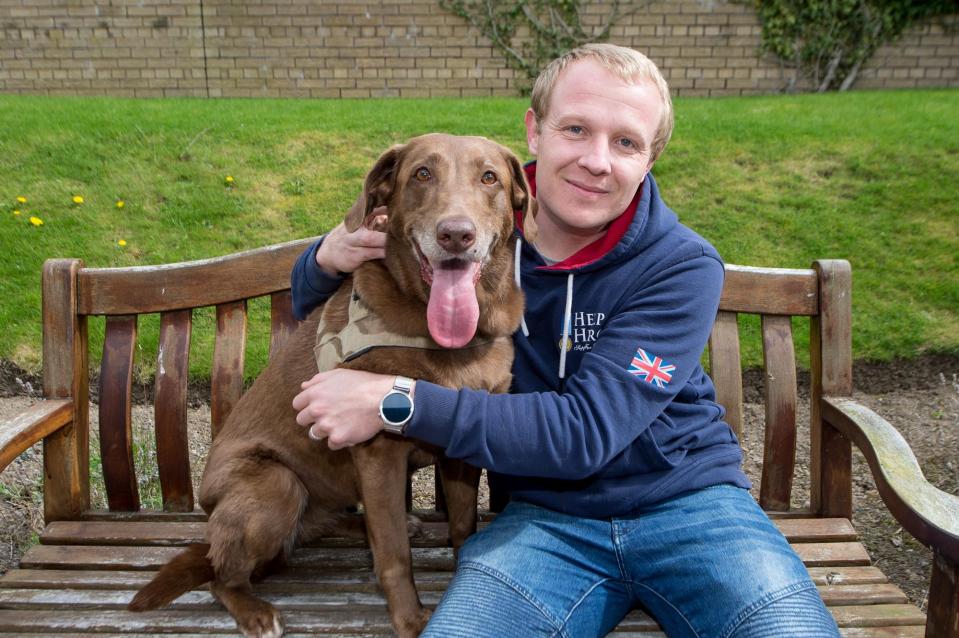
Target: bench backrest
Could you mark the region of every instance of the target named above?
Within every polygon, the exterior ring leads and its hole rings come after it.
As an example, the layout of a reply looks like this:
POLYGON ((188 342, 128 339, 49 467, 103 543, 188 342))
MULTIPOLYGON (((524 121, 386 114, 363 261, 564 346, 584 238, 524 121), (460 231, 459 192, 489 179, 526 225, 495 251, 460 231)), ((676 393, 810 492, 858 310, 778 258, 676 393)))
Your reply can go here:
MULTIPOLYGON (((73 426, 45 440, 45 513, 47 521, 79 518, 89 507, 88 354, 87 317, 106 316, 99 380, 99 432, 102 470, 109 510, 118 514, 141 510, 133 451, 131 417, 133 366, 139 315, 160 313, 155 389, 156 451, 164 510, 172 514, 194 511, 187 433, 188 364, 194 309, 215 306, 216 324, 210 395, 212 437, 243 393, 248 301, 260 297, 270 297, 270 355, 295 328, 289 293, 289 274, 296 258, 311 240, 301 240, 214 259, 153 267, 85 268, 79 260, 49 260, 43 271, 44 390, 47 397, 74 397, 76 416, 73 426)), ((729 423, 742 435, 743 397, 738 314, 760 314, 764 357, 766 418, 760 500, 766 510, 789 510, 795 466, 797 387, 791 316, 810 317, 812 511, 827 515, 843 515, 851 506, 849 445, 823 435, 818 406, 820 396, 851 393, 849 266, 844 261, 819 261, 809 271, 729 266, 718 316, 709 343, 710 369, 729 423)))

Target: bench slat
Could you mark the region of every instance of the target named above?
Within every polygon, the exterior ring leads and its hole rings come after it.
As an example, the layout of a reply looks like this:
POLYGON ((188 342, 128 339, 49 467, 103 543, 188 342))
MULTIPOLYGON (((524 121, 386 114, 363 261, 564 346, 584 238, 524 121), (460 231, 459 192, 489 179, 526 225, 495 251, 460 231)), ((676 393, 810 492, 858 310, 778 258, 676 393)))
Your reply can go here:
POLYGON ((888 627, 914 625, 925 625, 925 616, 916 606, 908 604, 891 604, 887 605, 854 605, 829 608, 839 627, 888 627))
POLYGON ((733 312, 719 311, 709 338, 710 375, 715 385, 717 402, 726 409, 725 422, 730 425, 739 440, 743 442, 743 395, 741 361, 738 322, 738 315, 733 312))
MULTIPOLYGON (((59 633, 63 630, 78 632, 130 632, 151 634, 185 632, 237 635, 235 621, 226 611, 218 610, 188 611, 163 610, 138 613, 114 610, 72 610, 47 610, 41 615, 32 610, 0 610, 0 631, 46 631, 59 633)), ((392 631, 386 612, 374 611, 364 614, 343 610, 325 610, 321 612, 292 611, 284 614, 285 627, 291 632, 330 633, 358 633, 391 635, 392 631)))
POLYGON ((166 511, 189 512, 194 508, 187 430, 187 392, 188 368, 192 323, 192 314, 190 310, 161 313, 160 338, 156 378, 155 413, 156 453, 164 507, 166 511))
MULTIPOLYGON (((17 569, 10 572, 0 580, 0 589, 39 589, 112 590, 139 589, 156 574, 152 571, 109 570, 24 569, 17 569)), ((284 592, 380 592, 374 573, 370 570, 360 569, 335 572, 298 568, 284 568, 281 572, 269 575, 269 579, 254 584, 255 591, 284 592)), ((452 575, 450 571, 421 571, 414 574, 417 587, 422 591, 444 591, 452 575)))
POLYGON ((888 578, 879 568, 872 566, 830 566, 826 567, 806 567, 815 585, 842 584, 859 584, 882 583, 888 582, 888 578))
MULTIPOLYGON (((86 569, 156 569, 182 550, 178 547, 38 545, 28 550, 20 563, 25 568, 86 569)), ((287 562, 291 566, 319 569, 354 568, 370 568, 372 564, 369 549, 348 547, 338 548, 309 547, 296 549, 287 562)), ((869 556, 859 542, 834 542, 830 543, 795 543, 792 547, 808 567, 870 565, 869 556)), ((414 567, 426 569, 450 569, 453 562, 451 550, 445 547, 419 547, 413 546, 414 567)))
MULTIPOLYGON (((20 562, 23 568, 151 570, 157 569, 183 550, 179 547, 36 545, 27 551, 20 562)), ((357 569, 371 569, 372 558, 368 548, 298 548, 289 558, 287 563, 290 567, 322 570, 357 569)), ((413 547, 412 552, 414 569, 433 570, 437 569, 452 570, 454 563, 451 548, 413 547)))
MULTIPOLYGON (((213 634, 236 634, 235 622, 228 613, 219 609, 189 610, 162 610, 138 613, 109 609, 45 610, 41 615, 30 609, 18 610, 0 610, 0 631, 14 632, 19 631, 48 631, 63 635, 59 630, 87 632, 118 632, 163 633, 198 632, 213 634)), ((287 632, 309 632, 323 635, 339 632, 366 635, 393 635, 385 608, 364 610, 348 609, 325 609, 321 611, 292 610, 284 612, 283 617, 287 632)), ((635 632, 659 632, 658 625, 645 613, 633 610, 618 627, 623 630, 635 632)))
POLYGON ((150 313, 215 305, 268 294, 288 289, 290 285, 290 273, 297 257, 318 238, 313 237, 254 249, 221 257, 173 264, 116 268, 82 268, 77 275, 78 285, 77 312, 82 315, 150 313))
POLYGON ((891 583, 881 583, 879 584, 851 585, 831 585, 821 586, 817 588, 821 596, 828 606, 891 604, 908 604, 908 597, 901 589, 891 583))
POLYGON ((107 499, 110 509, 133 511, 139 509, 139 497, 132 450, 131 400, 133 355, 137 330, 137 317, 133 315, 107 316, 100 375, 99 412, 100 451, 107 499))
POLYGON ((725 264, 725 279, 719 308, 724 311, 763 314, 797 315, 810 316, 818 313, 818 283, 815 271, 811 269, 787 269, 754 267, 725 264))
MULTIPOLYGON (((142 510, 135 512, 114 512, 99 510, 86 510, 81 513, 79 520, 90 521, 124 522, 139 521, 163 522, 182 521, 194 522, 206 520, 206 516, 202 510, 196 509, 191 512, 178 513, 155 510, 142 510)), ((798 509, 782 512, 772 511, 766 512, 769 518, 774 521, 812 518, 818 516, 808 509, 798 509)), ((432 510, 417 509, 412 512, 422 520, 445 520, 445 516, 432 510)), ((489 521, 496 517, 494 511, 482 510, 478 512, 480 521, 489 521)))
MULTIPOLYGON (((153 578, 153 571, 112 570, 16 569, 9 572, 0 579, 0 588, 54 589, 59 588, 82 589, 137 589, 153 578)), ((255 589, 271 589, 289 591, 305 588, 312 591, 342 590, 361 591, 374 591, 377 587, 373 571, 361 569, 334 572, 301 568, 287 568, 280 572, 272 575, 265 581, 255 585, 255 589)), ((889 581, 877 567, 852 566, 848 567, 808 567, 812 580, 817 586, 885 584, 889 581)), ((421 570, 414 574, 417 585, 422 590, 445 588, 451 572, 421 570)))
POLYGON ((844 638, 925 638, 925 627, 921 625, 911 625, 909 626, 879 627, 868 627, 840 628, 840 635, 844 638))
POLYGON ((858 542, 837 542, 833 543, 797 543, 791 545, 807 567, 834 565, 840 566, 869 565, 871 561, 864 547, 858 542))
MULTIPOLYGON (((39 615, 34 609, 5 610, 0 610, 0 631, 13 632, 46 631, 64 635, 61 630, 87 632, 130 632, 149 633, 200 632, 214 634, 235 633, 234 620, 224 611, 215 609, 191 611, 179 610, 165 610, 137 613, 108 609, 76 609, 64 610, 50 609, 39 615)), ((392 633, 385 610, 371 608, 367 610, 349 609, 325 609, 321 611, 288 610, 283 615, 287 630, 291 632, 387 634, 392 633)), ((882 636, 911 635, 896 632, 892 627, 919 626, 924 622, 924 617, 915 606, 891 604, 838 607, 829 608, 841 629, 879 627, 887 628, 882 633, 874 631, 844 632, 846 636, 882 636)), ((623 632, 657 631, 658 627, 649 616, 639 611, 632 611, 617 628, 623 632)))
POLYGON ((222 304, 216 307, 217 328, 214 349, 214 358, 211 382, 211 430, 214 438, 223 426, 229 413, 239 400, 243 392, 243 376, 245 356, 247 319, 247 304, 245 300, 222 304))
MULTIPOLYGON (((84 521, 59 521, 48 524, 40 536, 41 543, 53 545, 57 544, 78 545, 183 545, 193 542, 204 542, 206 523, 201 521, 191 522, 126 522, 84 521)), ((773 522, 789 541, 793 543, 848 541, 855 541, 858 534, 847 519, 780 519, 773 522)), ((446 546, 448 542, 448 525, 444 522, 424 522, 420 524, 423 533, 412 538, 413 545, 428 546, 446 546)), ((319 544, 341 546, 366 546, 366 541, 361 538, 323 539, 319 544)), ((489 523, 479 522, 479 529, 489 523)))
MULTIPOLYGON (((135 589, 117 590, 64 589, 0 589, 0 606, 4 609, 59 609, 67 607, 82 609, 124 609, 136 593, 135 589)), ((337 607, 361 611, 365 608, 386 609, 385 598, 378 591, 312 592, 306 591, 294 592, 269 590, 260 588, 257 596, 283 610, 319 611, 337 607)), ((177 611, 196 610, 214 611, 223 609, 208 589, 200 588, 183 594, 164 608, 177 611)), ((435 607, 442 595, 441 591, 420 591, 421 602, 426 606, 435 607)))
POLYGON ((291 291, 283 291, 271 294, 271 334, 269 356, 271 361, 278 350, 286 341, 296 328, 298 323, 293 315, 291 291))
MULTIPOLYGON (((258 596, 282 610, 317 610, 338 607, 386 607, 386 601, 374 582, 362 583, 363 587, 338 589, 330 587, 328 583, 319 583, 315 586, 297 586, 286 583, 274 583, 269 579, 255 587, 258 596)), ((139 588, 111 589, 65 588, 0 588, 0 607, 7 609, 56 609, 66 607, 94 609, 124 609, 139 588)), ((826 586, 817 589, 828 607, 909 603, 906 596, 896 585, 886 584, 826 586)), ((214 610, 221 608, 207 588, 200 588, 181 595, 166 608, 177 610, 205 609, 214 610)), ((442 579, 427 588, 420 589, 420 599, 425 606, 436 607, 452 576, 452 572, 445 572, 442 579)))
POLYGON ((765 422, 764 450, 759 503, 763 509, 782 511, 789 509, 795 461, 797 392, 795 357, 790 316, 763 315, 761 322, 764 358, 765 422))

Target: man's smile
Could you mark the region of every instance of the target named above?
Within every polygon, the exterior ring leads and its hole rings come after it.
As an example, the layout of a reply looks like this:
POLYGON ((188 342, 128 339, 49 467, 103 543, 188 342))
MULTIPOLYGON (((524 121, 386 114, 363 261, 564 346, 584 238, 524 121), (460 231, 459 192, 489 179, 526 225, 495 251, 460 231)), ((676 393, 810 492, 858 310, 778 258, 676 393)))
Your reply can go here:
POLYGON ((577 190, 589 195, 594 196, 607 194, 609 191, 600 187, 587 184, 579 181, 566 178, 565 181, 577 190))

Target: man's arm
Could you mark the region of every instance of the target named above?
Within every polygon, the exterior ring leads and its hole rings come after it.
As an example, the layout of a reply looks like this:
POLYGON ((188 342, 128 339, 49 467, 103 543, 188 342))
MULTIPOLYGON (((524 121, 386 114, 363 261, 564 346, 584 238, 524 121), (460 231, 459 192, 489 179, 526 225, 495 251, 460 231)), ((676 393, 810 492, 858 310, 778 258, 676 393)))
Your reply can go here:
MULTIPOLYGON (((386 233, 362 226, 350 234, 341 223, 301 254, 294 266, 291 276, 291 287, 294 317, 301 320, 336 291, 346 275, 357 269, 365 261, 384 258, 386 233)), ((386 218, 386 208, 382 207, 373 211, 377 215, 372 219, 375 227, 384 226, 386 218)))
POLYGON ((584 478, 596 473, 633 444, 685 387, 692 373, 697 370, 717 310, 724 274, 720 261, 704 256, 674 264, 636 292, 615 316, 610 317, 591 351, 584 356, 577 372, 567 379, 564 394, 552 392, 498 395, 468 390, 454 391, 421 381, 416 383, 415 410, 406 435, 443 447, 448 455, 504 474, 569 479, 584 478), (662 366, 675 366, 663 387, 629 371, 630 363, 641 347, 650 358, 660 357, 662 366))
POLYGON ((310 313, 314 309, 328 299, 338 288, 344 279, 343 275, 336 274, 330 275, 316 263, 316 254, 319 248, 328 236, 324 236, 302 253, 294 265, 291 275, 291 286, 293 313, 298 320, 304 320, 310 313))

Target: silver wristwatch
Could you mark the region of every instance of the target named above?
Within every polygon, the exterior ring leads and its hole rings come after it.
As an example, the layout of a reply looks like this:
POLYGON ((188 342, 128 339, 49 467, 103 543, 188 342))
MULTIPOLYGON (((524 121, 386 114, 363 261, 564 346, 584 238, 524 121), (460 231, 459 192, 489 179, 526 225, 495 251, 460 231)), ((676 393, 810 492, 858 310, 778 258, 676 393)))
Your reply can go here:
POLYGON ((411 394, 413 388, 414 380, 403 376, 397 376, 391 391, 384 396, 380 403, 379 412, 384 424, 384 429, 388 432, 400 435, 404 434, 407 425, 413 416, 414 406, 411 394))

